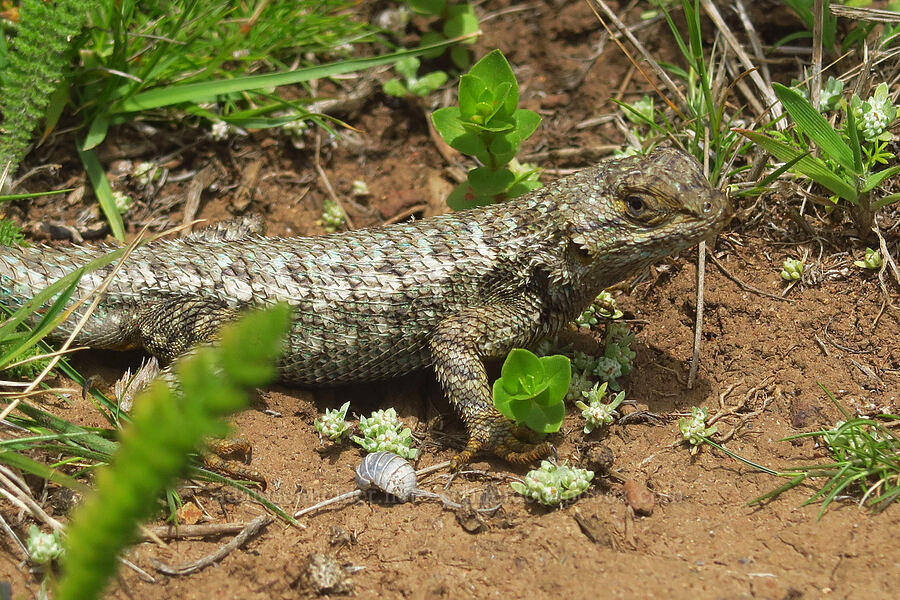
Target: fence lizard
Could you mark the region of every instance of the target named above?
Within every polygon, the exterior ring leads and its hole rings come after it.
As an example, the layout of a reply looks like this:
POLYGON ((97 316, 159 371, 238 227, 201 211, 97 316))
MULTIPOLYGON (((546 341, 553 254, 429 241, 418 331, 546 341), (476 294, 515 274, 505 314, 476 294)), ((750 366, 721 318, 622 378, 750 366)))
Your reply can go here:
MULTIPOLYGON (((560 330, 589 304, 599 292, 653 262, 716 235, 732 212, 725 196, 711 187, 694 159, 672 148, 661 148, 646 156, 607 160, 519 198, 491 206, 410 222, 314 237, 285 238, 252 236, 237 240, 202 236, 155 242, 139 248, 129 256, 74 343, 97 348, 141 348, 168 362, 194 345, 212 339, 220 326, 247 308, 285 300, 294 307, 293 321, 279 366, 280 378, 289 384, 318 385, 381 380, 432 366, 447 398, 463 419, 469 435, 466 448, 453 459, 456 468, 486 449, 512 462, 530 462, 551 452, 549 443, 533 444, 494 409, 483 359, 502 356, 514 347, 528 346, 560 330)), ((87 246, 55 248, 41 245, 5 250, 0 257, 0 302, 14 308, 56 279, 105 252, 103 248, 87 246)), ((83 275, 74 297, 94 289, 112 267, 83 275)), ((56 334, 65 337, 80 315, 76 312, 56 334)))

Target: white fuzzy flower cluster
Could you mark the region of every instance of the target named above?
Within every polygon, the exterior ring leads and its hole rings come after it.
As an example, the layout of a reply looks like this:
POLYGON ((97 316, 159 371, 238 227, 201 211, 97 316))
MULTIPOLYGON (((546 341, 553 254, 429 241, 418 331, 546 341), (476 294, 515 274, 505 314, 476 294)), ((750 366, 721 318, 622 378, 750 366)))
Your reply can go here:
POLYGON ((58 532, 48 533, 41 532, 36 526, 32 524, 29 529, 29 535, 26 541, 26 546, 31 562, 38 564, 45 564, 60 557, 63 553, 64 549, 58 532))
POLYGON ((217 141, 223 141, 228 138, 231 131, 229 124, 224 121, 218 120, 211 125, 210 133, 213 139, 217 141))
POLYGON ((584 492, 589 486, 594 476, 592 471, 564 465, 557 466, 549 461, 542 461, 540 468, 529 472, 526 476, 524 482, 512 482, 510 485, 513 490, 526 497, 537 501, 545 505, 557 505, 562 501, 574 498, 584 492))
POLYGON ((341 207, 333 199, 326 198, 323 203, 323 210, 320 222, 326 232, 333 233, 343 226, 346 220, 346 215, 341 207))
POLYGON ((684 439, 692 446, 691 453, 694 455, 705 437, 708 437, 717 432, 717 426, 707 427, 706 422, 708 416, 708 412, 707 408, 692 407, 690 420, 683 418, 679 420, 679 427, 684 439))
POLYGON ((314 421, 314 427, 321 435, 337 442, 349 429, 348 423, 344 420, 350 405, 349 401, 342 405, 339 409, 326 409, 324 416, 314 421))
POLYGON ((118 212, 123 215, 130 210, 132 203, 132 198, 123 192, 113 190, 112 195, 115 207, 118 212))
POLYGON ((581 393, 588 401, 588 405, 579 400, 575 402, 576 406, 582 410, 582 416, 587 420, 584 429, 585 434, 591 433, 592 430, 598 427, 612 423, 617 414, 616 410, 621 404, 625 397, 625 392, 619 392, 610 403, 603 403, 606 394, 608 382, 605 382, 598 387, 596 383, 593 388, 587 391, 581 393))
POLYGON ((854 95, 851 103, 854 116, 857 122, 857 127, 865 140, 871 142, 878 140, 890 141, 892 137, 886 130, 897 117, 897 106, 893 105, 889 97, 887 84, 883 82, 876 87, 875 93, 864 102, 854 95))
POLYGON ((392 452, 404 458, 413 459, 417 457, 418 451, 411 448, 412 438, 411 428, 403 428, 403 424, 399 420, 393 407, 387 409, 376 411, 369 417, 361 417, 359 421, 359 429, 362 436, 352 436, 353 441, 370 453, 381 451, 392 452))

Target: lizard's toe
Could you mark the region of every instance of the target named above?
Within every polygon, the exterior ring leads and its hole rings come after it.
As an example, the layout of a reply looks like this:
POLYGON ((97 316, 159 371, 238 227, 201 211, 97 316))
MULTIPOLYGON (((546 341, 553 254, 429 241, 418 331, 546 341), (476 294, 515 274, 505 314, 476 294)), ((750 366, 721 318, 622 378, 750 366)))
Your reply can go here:
POLYGON ((552 455, 556 455, 556 450, 554 446, 548 442, 534 443, 524 442, 513 437, 512 439, 493 448, 492 450, 496 455, 513 464, 520 464, 531 463, 548 457, 552 455))

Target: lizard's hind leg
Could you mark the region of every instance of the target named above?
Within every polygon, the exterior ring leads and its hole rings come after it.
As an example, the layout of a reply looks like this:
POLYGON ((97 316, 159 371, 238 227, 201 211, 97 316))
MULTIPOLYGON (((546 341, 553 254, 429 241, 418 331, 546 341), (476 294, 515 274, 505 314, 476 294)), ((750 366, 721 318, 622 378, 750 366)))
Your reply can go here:
POLYGON ((136 324, 140 345, 163 362, 168 363, 197 345, 213 341, 223 325, 239 317, 239 310, 214 299, 178 296, 144 305, 137 313, 136 324))
MULTIPOLYGON (((200 345, 214 344, 221 327, 239 316, 239 310, 211 299, 178 297, 146 305, 138 312, 136 326, 141 346, 165 363, 169 363, 200 345)), ((252 448, 248 440, 239 435, 225 439, 207 439, 200 453, 205 466, 238 479, 255 481, 266 487, 266 478, 247 464, 252 454, 252 448)), ((175 377, 171 364, 163 370, 162 375, 171 385, 175 385, 175 377)), ((189 402, 190 397, 183 400, 189 402)))

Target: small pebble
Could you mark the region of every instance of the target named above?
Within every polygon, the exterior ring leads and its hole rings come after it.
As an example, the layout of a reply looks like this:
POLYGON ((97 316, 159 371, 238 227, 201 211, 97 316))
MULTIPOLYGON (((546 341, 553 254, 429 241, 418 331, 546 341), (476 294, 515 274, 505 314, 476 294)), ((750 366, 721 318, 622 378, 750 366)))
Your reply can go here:
POLYGON ((643 484, 635 480, 627 480, 624 484, 625 502, 633 509, 636 514, 647 516, 651 515, 654 509, 655 503, 655 495, 643 484))

